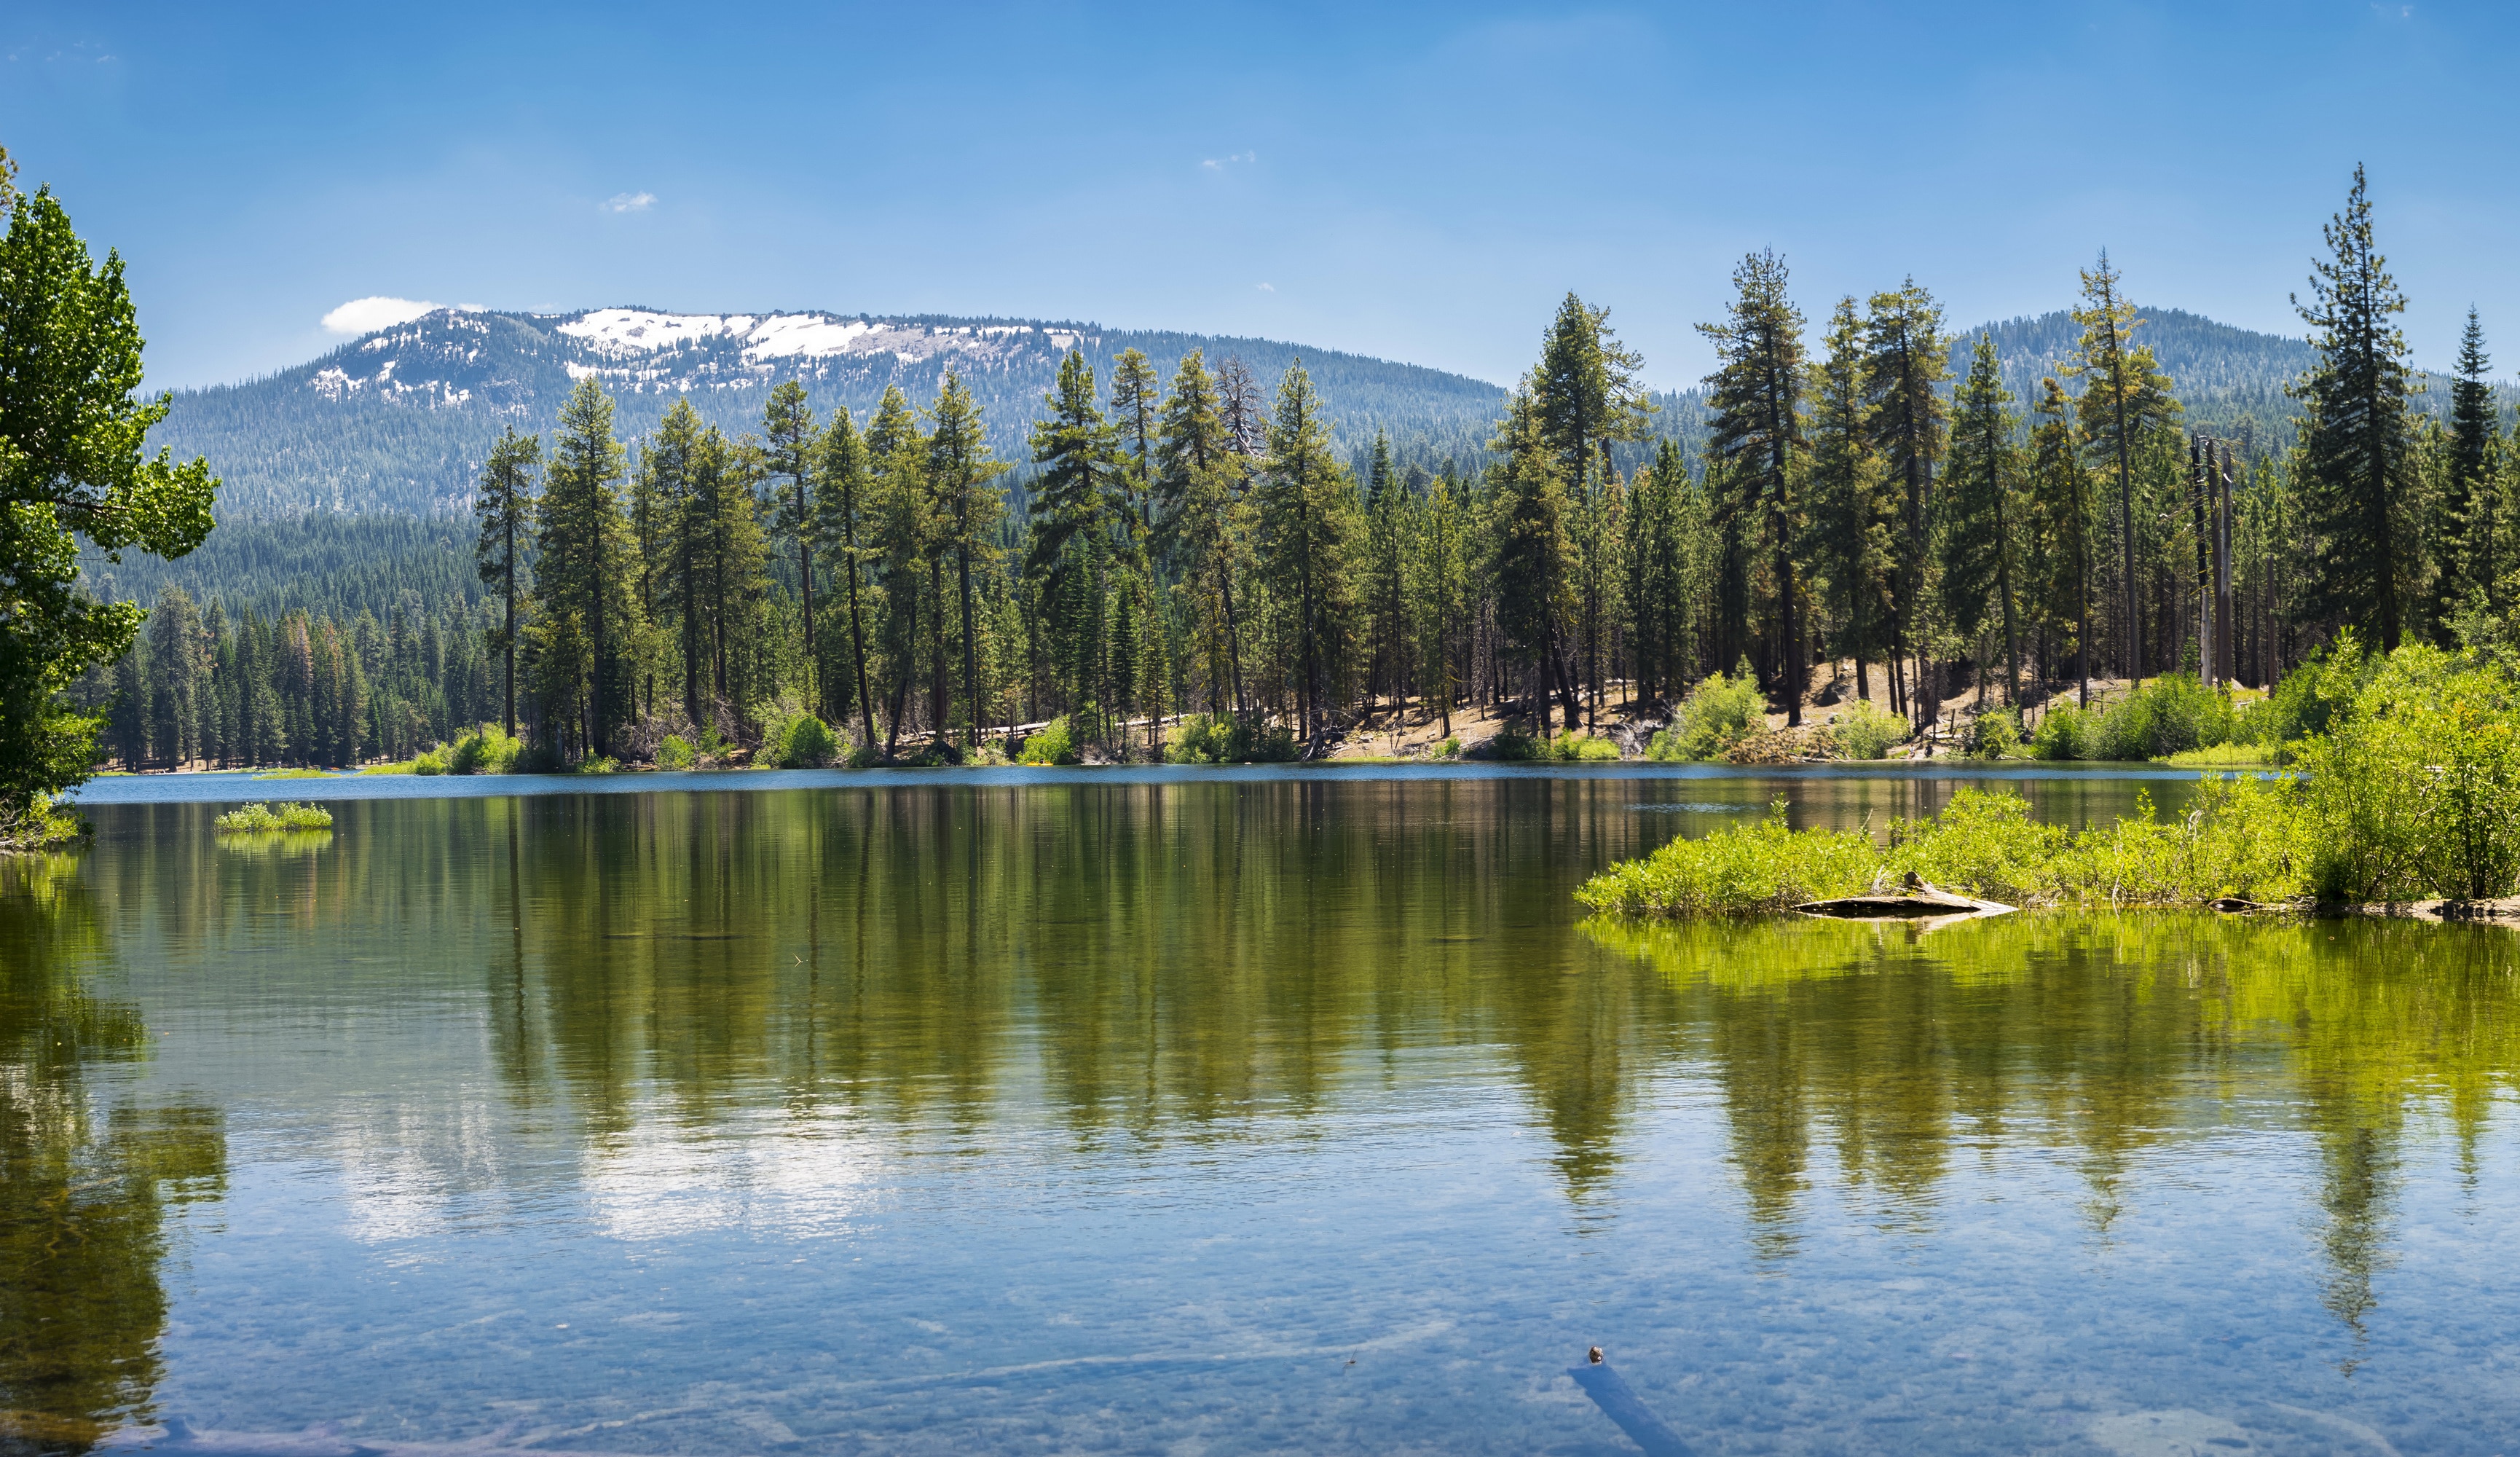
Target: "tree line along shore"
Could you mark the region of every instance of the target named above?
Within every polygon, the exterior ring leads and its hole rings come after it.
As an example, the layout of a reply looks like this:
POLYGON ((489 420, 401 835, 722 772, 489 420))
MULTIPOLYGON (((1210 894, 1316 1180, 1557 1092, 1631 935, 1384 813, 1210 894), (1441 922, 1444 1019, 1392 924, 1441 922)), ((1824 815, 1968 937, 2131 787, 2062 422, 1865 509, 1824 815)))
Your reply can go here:
MULTIPOLYGON (((475 501, 479 605, 409 599, 381 620, 160 596, 158 612, 64 599, 93 632, 50 660, 42 705, 65 783, 102 751, 126 765, 422 763, 495 725, 520 768, 754 758, 922 764, 1057 751, 1078 757, 1310 757, 1382 734, 1410 753, 1460 750, 1456 714, 1487 724, 1491 751, 1562 756, 1739 753, 1741 739, 1782 733, 1789 752, 1894 752, 1972 686, 1966 748, 2034 748, 2043 729, 2058 757, 2119 752, 2090 685, 2106 676, 2154 697, 2190 683, 2228 709, 2234 686, 2268 687, 2352 629, 2383 653, 2408 641, 2493 652, 2507 634, 2519 478, 2473 316, 2447 411, 2421 410, 2360 169, 2301 309, 2316 350, 2284 451, 2246 418, 2213 438, 2191 429, 2107 257, 2082 275, 2077 344, 2026 402, 2013 398, 1988 340, 1955 380, 1940 304, 1915 283, 1832 305, 1814 350, 1780 257, 1746 256, 1723 316, 1701 327, 1718 353, 1696 449, 1665 436, 1627 473, 1614 448, 1651 438, 1653 403, 1604 309, 1569 295, 1498 422, 1484 461, 1400 468, 1387 438, 1353 466, 1330 449, 1326 401, 1299 361, 1267 387, 1237 361, 1186 356, 1168 381, 1132 351, 1102 380, 1071 352, 1014 462, 994 458, 972 393, 950 372, 929 402, 888 391, 868 418, 818 410, 800 383, 774 388, 757 431, 735 436, 678 406, 641 439, 621 441, 602 383, 583 378, 545 432, 509 431, 481 465, 475 501), (1719 709, 1754 734, 1701 733, 1719 709)), ((200 461, 183 478, 201 529, 135 541, 69 521, 64 536, 179 555, 206 533, 213 481, 200 461)), ((48 192, 10 225, 77 263, 51 276, 105 287, 48 192)), ((121 430, 158 418, 124 389, 121 430)))

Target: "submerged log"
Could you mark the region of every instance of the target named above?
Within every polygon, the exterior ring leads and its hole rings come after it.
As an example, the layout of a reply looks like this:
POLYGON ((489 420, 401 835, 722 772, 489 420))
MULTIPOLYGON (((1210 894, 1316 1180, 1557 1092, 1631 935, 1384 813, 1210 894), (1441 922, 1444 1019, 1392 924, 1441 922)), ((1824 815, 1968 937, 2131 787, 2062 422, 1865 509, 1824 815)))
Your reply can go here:
POLYGON ((1877 882, 1872 889, 1863 894, 1803 903, 1790 908, 1805 915, 1851 919, 1883 920, 1918 920, 2003 914, 2016 909, 2008 905, 1960 895, 1941 889, 1910 872, 1901 890, 1891 891, 1877 882))

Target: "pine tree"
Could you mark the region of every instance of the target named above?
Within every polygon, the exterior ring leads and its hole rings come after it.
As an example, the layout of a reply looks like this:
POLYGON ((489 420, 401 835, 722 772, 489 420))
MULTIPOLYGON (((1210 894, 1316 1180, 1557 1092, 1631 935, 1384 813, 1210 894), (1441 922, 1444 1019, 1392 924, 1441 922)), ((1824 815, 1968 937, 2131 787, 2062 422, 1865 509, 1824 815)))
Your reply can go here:
POLYGON ((591 755, 606 756, 614 731, 631 717, 629 654, 639 627, 633 582, 636 555, 620 493, 625 455, 612 431, 613 404, 593 376, 580 381, 562 409, 537 518, 535 606, 546 616, 570 623, 569 650, 553 655, 563 698, 582 706, 584 741, 591 755))
MULTIPOLYGON (((1883 460, 1869 437, 1874 415, 1867 398, 1868 356, 1854 297, 1846 296, 1834 308, 1826 338, 1827 353, 1813 377, 1811 488, 1814 556, 1840 625, 1839 647, 1854 660, 1858 698, 1870 700, 1868 662, 1890 643, 1897 552, 1894 528, 1899 512, 1883 460)), ((1663 512, 1677 505, 1677 490, 1665 489, 1663 512)))
POLYGON ((2490 475, 2499 419, 2490 385, 2490 366, 2477 309, 2470 305, 2452 382, 2447 498, 2443 504, 2453 538, 2434 543, 2447 582, 2441 594, 2453 606, 2461 606, 2471 593, 2482 595, 2490 576, 2493 501, 2490 475))
POLYGON ((1387 690, 1405 711, 1409 696, 1407 650, 1412 636, 1405 604, 1404 555, 1409 524, 1410 496, 1393 467, 1387 434, 1377 430, 1367 476, 1365 509, 1364 587, 1372 637, 1369 694, 1387 690))
POLYGON ((474 504, 479 527, 475 554, 479 578, 498 592, 503 613, 492 641, 502 655, 504 675, 504 720, 509 737, 516 734, 516 673, 519 598, 524 585, 522 551, 529 541, 535 510, 535 476, 540 466, 540 441, 538 435, 519 435, 511 426, 493 446, 484 465, 474 504))
POLYGON ((715 528, 715 500, 703 500, 700 453, 705 427, 687 397, 677 397, 643 449, 635 484, 633 517, 649 566, 641 597, 652 622, 672 624, 678 644, 684 717, 694 730, 710 721, 702 698, 712 679, 702 667, 715 657, 706 651, 708 613, 712 600, 707 570, 715 528))
POLYGON ((765 406, 763 425, 764 465, 778 507, 773 519, 777 532, 787 539, 795 561, 798 576, 806 698, 820 716, 832 716, 816 670, 819 660, 816 650, 811 484, 821 450, 820 432, 803 384, 791 379, 775 386, 765 406))
POLYGON ((1417 609, 1414 626, 1421 693, 1432 693, 1445 737, 1452 736, 1452 710, 1459 693, 1453 666, 1452 645, 1468 606, 1467 491, 1448 461, 1445 473, 1433 481, 1419 506, 1418 526, 1411 534, 1412 598, 1417 609))
POLYGON ((1045 398, 1050 417, 1035 423, 1030 435, 1034 463, 1040 467, 1030 504, 1031 540, 1023 569, 1044 584, 1050 630, 1063 646, 1061 656, 1071 708, 1101 711, 1109 706, 1098 696, 1102 662, 1102 557, 1110 528, 1126 514, 1126 485, 1115 434, 1096 404, 1093 370, 1073 348, 1062 361, 1054 388, 1045 398))
POLYGON ((888 385, 867 433, 868 455, 873 472, 874 533, 871 544, 879 569, 884 606, 880 638, 885 668, 893 683, 885 732, 884 758, 894 757, 907 714, 909 690, 915 671, 922 602, 919 577, 930 555, 935 526, 929 512, 930 496, 924 485, 925 439, 899 387, 888 385))
POLYGON ((2133 333, 2144 323, 2119 290, 2120 278, 2102 251, 2096 269, 2081 272, 2083 304, 2071 312, 2082 333, 2074 357, 2059 369, 2064 376, 2086 381, 2078 405, 2078 419, 2088 456, 2116 478, 2119 500, 2118 523, 2122 561, 2124 603, 2123 644, 2128 675, 2138 681, 2144 676, 2141 626, 2138 601, 2136 473, 2147 437, 2174 425, 2182 411, 2168 377, 2157 369, 2149 347, 2133 343, 2133 333))
POLYGON ((1621 345, 1607 325, 1608 309, 1589 306, 1570 291, 1549 328, 1533 384, 1544 433, 1558 454, 1559 471, 1570 490, 1570 518, 1585 681, 1598 702, 1604 626, 1614 609, 1610 599, 1618 580, 1615 523, 1620 515, 1620 487, 1610 455, 1611 443, 1644 438, 1655 407, 1636 378, 1642 360, 1621 345))
POLYGON ((1561 693, 1565 726, 1571 733, 1578 721, 1578 699, 1565 675, 1561 639, 1571 567, 1567 490, 1558 454, 1549 440, 1532 383, 1528 376, 1509 401, 1508 413, 1489 448, 1502 459, 1489 472, 1494 512, 1496 622, 1508 656, 1531 670, 1531 714, 1539 735, 1549 734, 1549 695, 1561 693))
POLYGON ((1142 538, 1152 526, 1153 456, 1161 408, 1160 381, 1151 363, 1142 351, 1130 346, 1113 359, 1109 416, 1115 428, 1115 438, 1124 452, 1123 478, 1134 531, 1142 538))
POLYGON ((1334 460, 1320 397, 1299 359, 1283 376, 1267 433, 1267 462, 1254 486, 1257 524, 1262 542, 1262 571, 1274 597, 1289 610, 1301 734, 1310 741, 1325 729, 1337 641, 1343 628, 1344 587, 1353 491, 1349 478, 1334 460))
POLYGON ((1932 489, 1936 467, 1945 447, 1947 414, 1941 387, 1949 379, 1949 346, 1938 302, 1911 278, 1898 291, 1876 294, 1868 300, 1865 334, 1865 390, 1870 412, 1866 432, 1883 455, 1885 469, 1900 496, 1899 529, 1895 532, 1889 645, 1893 711, 1930 717, 1936 706, 1912 704, 1904 660, 1912 648, 1920 654, 1927 635, 1915 617, 1927 593, 1932 489))
POLYGON ((2408 555, 2404 538, 2411 471, 2407 345, 2392 318, 2407 306, 2376 247, 2363 170, 2358 163, 2346 207, 2322 230, 2331 257, 2315 261, 2310 304, 2293 299, 2318 352, 2318 362, 2294 392, 2308 408, 2300 433, 2300 466, 2314 555, 2305 607, 2314 616, 2355 626, 2388 652, 2402 641, 2408 555))
POLYGON ((863 578, 867 556, 860 540, 867 527, 871 475, 868 445, 856 430, 848 409, 836 409, 824 437, 824 450, 816 484, 816 534, 823 550, 836 562, 838 573, 845 582, 850 637, 850 694, 859 712, 864 745, 871 750, 875 740, 872 686, 868 677, 863 578))
POLYGON ((1195 349, 1182 360, 1162 411, 1156 452, 1157 543, 1191 597, 1192 629, 1211 711, 1245 711, 1236 584, 1245 534, 1238 458, 1214 384, 1195 349))
POLYGON ((2019 704, 2019 639, 2014 586, 2019 544, 2016 538, 2020 466, 2013 436, 2018 418, 2007 407, 2013 397, 2001 384, 2001 367, 1991 337, 1983 334, 1975 348, 1970 369, 1955 398, 1948 476, 1943 495, 1945 512, 1943 592, 1954 625, 1965 637, 1977 635, 1991 611, 1999 614, 2006 647, 2006 703, 2019 704))
POLYGON ((1747 255, 1732 276, 1737 296, 1724 322, 1696 326, 1715 343, 1720 367, 1706 379, 1712 419, 1706 450, 1711 461, 1721 462, 1736 507, 1752 516, 1772 557, 1778 619, 1775 643, 1778 660, 1778 683, 1787 703, 1788 726, 1800 726, 1804 694, 1802 590, 1797 555, 1804 525, 1797 486, 1808 466, 1801 399, 1803 383, 1802 315, 1788 301, 1786 266, 1771 250, 1747 255))
POLYGON ((948 370, 933 412, 926 470, 939 528, 938 546, 955 555, 964 643, 964 691, 969 718, 968 750, 976 751, 982 734, 982 702, 978 672, 979 652, 972 570, 975 555, 986 564, 997 524, 1004 515, 1003 492, 993 482, 1011 467, 991 457, 978 408, 957 373, 948 370))
POLYGON ((2079 705, 2090 706, 2092 624, 2090 619, 2093 570, 2093 507, 2091 478, 2084 466, 2073 423, 2073 403, 2054 377, 2043 378, 2033 433, 2028 505, 2038 536, 2048 546, 2054 578, 2048 601, 2068 606, 2074 623, 2079 705))

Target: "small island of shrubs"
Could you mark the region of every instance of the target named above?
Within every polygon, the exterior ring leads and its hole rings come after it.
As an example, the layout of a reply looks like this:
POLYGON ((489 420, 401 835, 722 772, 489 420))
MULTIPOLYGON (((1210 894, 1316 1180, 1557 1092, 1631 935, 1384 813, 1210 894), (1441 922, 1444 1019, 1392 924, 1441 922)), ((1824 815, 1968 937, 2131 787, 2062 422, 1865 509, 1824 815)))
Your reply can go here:
POLYGON ((1962 788, 1936 818, 1897 821, 1880 843, 1866 832, 1788 828, 1780 801, 1768 819, 1671 843, 1594 877, 1576 894, 1584 904, 1607 914, 1680 916, 1758 913, 1851 894, 1911 873, 1937 885, 2024 906, 2200 906, 2226 898, 2292 904, 2487 900, 2512 894, 2520 875, 2520 683, 2502 663, 2412 646, 2381 659, 2347 643, 2294 674, 2263 712, 2281 715, 2302 734, 2285 742, 2293 771, 2206 781, 2185 815, 2163 823, 2142 798, 2137 815, 2078 832, 2037 822, 2019 797, 1962 788))
POLYGON ((275 805, 257 802, 246 805, 215 817, 216 832, 224 835, 286 832, 329 831, 335 820, 330 812, 313 804, 285 802, 275 805))

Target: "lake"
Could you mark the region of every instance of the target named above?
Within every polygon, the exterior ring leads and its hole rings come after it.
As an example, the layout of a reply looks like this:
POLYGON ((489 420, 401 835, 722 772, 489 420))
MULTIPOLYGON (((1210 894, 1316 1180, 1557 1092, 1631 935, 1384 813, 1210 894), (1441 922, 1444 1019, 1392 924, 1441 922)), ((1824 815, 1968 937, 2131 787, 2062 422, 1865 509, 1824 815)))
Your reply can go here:
MULTIPOLYGON (((606 781, 113 779, 84 792, 94 846, 0 872, 0 1451, 523 1449, 586 1452, 1637 1452, 1567 1371, 1598 1343, 1639 1402, 1699 1453, 2500 1453, 2520 1422, 2520 1292, 2504 1259, 2520 1198, 2510 1089, 2520 1063, 2520 935, 2495 928, 2030 914, 1930 931, 1802 921, 1635 927, 1588 922, 1570 891, 1602 864, 1786 802, 1794 822, 1857 825, 1926 810, 1982 774, 1462 769, 624 776, 606 781), (223 845, 209 820, 243 798, 327 798, 333 832, 223 845)), ((2006 772, 2047 817, 2077 822, 2182 802, 2193 776, 2006 772)))

